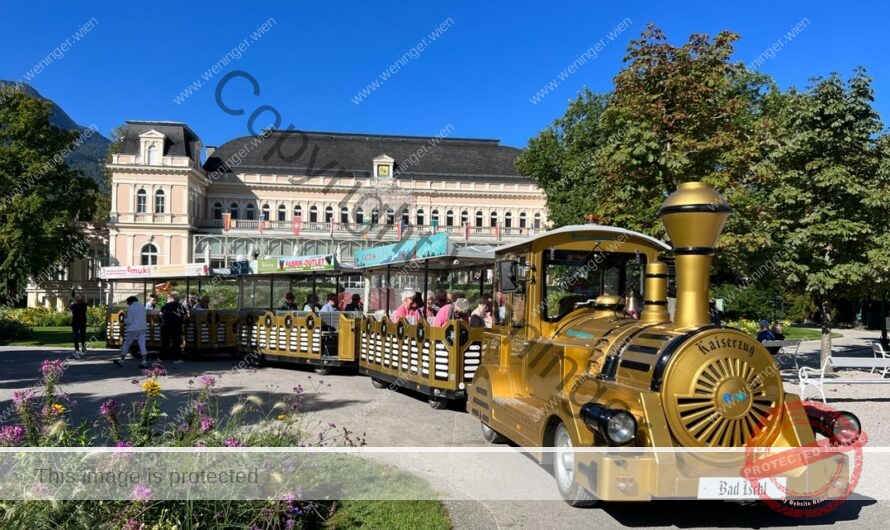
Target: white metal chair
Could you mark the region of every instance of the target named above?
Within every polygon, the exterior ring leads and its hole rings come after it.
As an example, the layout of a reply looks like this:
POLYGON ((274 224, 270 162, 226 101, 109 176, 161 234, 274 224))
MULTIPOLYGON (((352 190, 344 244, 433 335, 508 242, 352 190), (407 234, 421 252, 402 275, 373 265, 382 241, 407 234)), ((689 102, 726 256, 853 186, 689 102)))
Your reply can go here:
MULTIPOLYGON (((880 341, 876 341, 872 343, 874 355, 876 361, 870 373, 874 373, 876 369, 880 369, 877 361, 880 359, 890 359, 890 352, 885 351, 881 345, 880 341)), ((881 374, 882 378, 887 376, 888 373, 890 373, 890 364, 885 364, 881 374)))

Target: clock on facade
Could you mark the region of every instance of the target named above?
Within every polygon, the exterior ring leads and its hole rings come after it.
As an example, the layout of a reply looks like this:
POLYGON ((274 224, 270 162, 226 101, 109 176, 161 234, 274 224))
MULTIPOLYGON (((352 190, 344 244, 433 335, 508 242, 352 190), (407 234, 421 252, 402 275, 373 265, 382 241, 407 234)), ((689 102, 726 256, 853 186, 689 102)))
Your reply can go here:
POLYGON ((379 166, 378 167, 378 176, 383 177, 388 177, 389 175, 389 169, 390 169, 388 165, 381 165, 379 166))

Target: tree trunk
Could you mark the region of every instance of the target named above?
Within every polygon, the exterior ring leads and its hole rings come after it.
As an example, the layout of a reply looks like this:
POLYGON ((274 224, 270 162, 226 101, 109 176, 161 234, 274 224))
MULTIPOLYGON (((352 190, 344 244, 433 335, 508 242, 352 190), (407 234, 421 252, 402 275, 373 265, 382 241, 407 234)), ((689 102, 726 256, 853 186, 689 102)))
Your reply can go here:
MULTIPOLYGON (((821 341, 820 362, 820 367, 824 365, 827 359, 831 354, 832 345, 831 344, 831 302, 828 300, 824 300, 821 305, 822 313, 821 341)), ((832 372, 830 365, 825 372, 832 372)))

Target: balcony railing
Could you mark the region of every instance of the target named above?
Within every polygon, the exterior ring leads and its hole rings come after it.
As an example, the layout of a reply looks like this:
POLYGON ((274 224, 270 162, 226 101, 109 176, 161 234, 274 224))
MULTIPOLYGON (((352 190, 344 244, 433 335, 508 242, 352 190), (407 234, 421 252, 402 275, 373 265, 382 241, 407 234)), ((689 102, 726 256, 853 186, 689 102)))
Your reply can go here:
MULTIPOLYGON (((393 224, 340 223, 334 222, 334 237, 361 237, 368 233, 372 237, 397 237, 397 226, 393 224)), ((469 231, 470 239, 476 238, 495 239, 527 237, 539 233, 540 229, 524 227, 480 227, 470 226, 469 231)), ((445 233, 456 238, 466 236, 466 228, 462 226, 409 225, 403 228, 403 237, 411 237, 434 233, 445 233)), ((264 221, 263 233, 274 235, 292 234, 294 230, 292 221, 264 221)), ((300 228, 300 235, 309 235, 322 236, 331 234, 331 224, 326 222, 304 222, 300 228)), ((228 232, 234 234, 259 233, 259 220, 232 220, 232 226, 228 232)), ((220 219, 196 219, 193 224, 199 229, 222 230, 224 222, 220 219)))

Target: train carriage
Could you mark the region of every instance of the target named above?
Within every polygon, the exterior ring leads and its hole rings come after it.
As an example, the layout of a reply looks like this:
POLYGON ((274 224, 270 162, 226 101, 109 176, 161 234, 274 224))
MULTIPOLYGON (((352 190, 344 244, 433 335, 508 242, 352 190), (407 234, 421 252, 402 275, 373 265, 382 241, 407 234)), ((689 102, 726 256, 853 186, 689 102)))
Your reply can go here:
POLYGON ((318 296, 325 289, 336 294, 343 291, 342 279, 353 270, 350 266, 339 263, 334 255, 316 255, 312 256, 263 258, 255 262, 254 273, 241 278, 240 293, 242 324, 239 329, 238 341, 241 352, 257 360, 309 365, 319 374, 328 374, 334 367, 353 368, 357 365, 356 331, 359 313, 342 311, 323 312, 302 310, 309 295, 318 296), (295 293, 298 310, 282 310, 279 305, 287 292, 295 293))
POLYGON ((447 408, 449 401, 465 399, 467 386, 471 382, 480 363, 484 329, 471 327, 461 320, 449 320, 444 327, 434 327, 430 320, 411 321, 405 318, 394 323, 391 315, 398 305, 397 294, 405 290, 420 292, 425 307, 428 292, 461 288, 470 299, 492 294, 491 269, 493 247, 456 247, 441 233, 356 252, 356 266, 366 277, 366 314, 358 324, 359 372, 370 377, 377 388, 383 388, 386 383, 424 393, 433 409, 447 408))
MULTIPOLYGON (((168 291, 180 291, 184 301, 193 288, 199 293, 203 293, 206 288, 232 282, 227 270, 212 270, 203 262, 177 265, 132 266, 128 267, 109 266, 102 269, 101 278, 109 284, 106 320, 106 346, 110 348, 121 348, 125 331, 124 320, 127 309, 122 299, 141 290, 141 303, 145 303, 149 294, 157 294, 161 305, 168 291)), ((236 352, 239 313, 234 306, 205 310, 191 310, 189 319, 183 324, 182 343, 183 352, 190 355, 200 355, 219 351, 236 352)), ((147 310, 146 348, 150 351, 160 351, 162 343, 160 310, 147 310)))
MULTIPOLYGON (((759 343, 741 331, 711 324, 708 300, 708 283, 714 247, 730 211, 725 201, 715 190, 701 183, 683 183, 658 212, 667 229, 676 263, 676 305, 672 321, 667 306, 667 266, 657 258, 670 247, 650 237, 620 228, 592 225, 563 227, 530 240, 496 250, 495 282, 507 298, 507 318, 485 336, 482 362, 468 391, 467 411, 480 420, 483 436, 490 442, 512 441, 527 448, 541 463, 551 466, 561 495, 572 505, 587 505, 597 500, 628 501, 661 498, 733 498, 746 482, 741 471, 746 447, 791 448, 814 445, 818 433, 847 444, 859 435, 859 422, 852 414, 842 411, 814 428, 805 419, 820 415, 793 395, 784 393, 780 374, 771 356, 759 343), (645 301, 640 316, 628 311, 640 293, 645 301), (716 497, 712 487, 719 482, 732 486, 716 497), (582 451, 587 448, 615 448, 611 451, 582 451), (802 412, 804 421, 795 421, 795 410, 802 412), (666 449, 663 453, 635 448, 666 449)), ((813 484, 826 485, 839 466, 849 471, 849 457, 841 455, 776 475, 789 491, 814 491, 813 484)))

